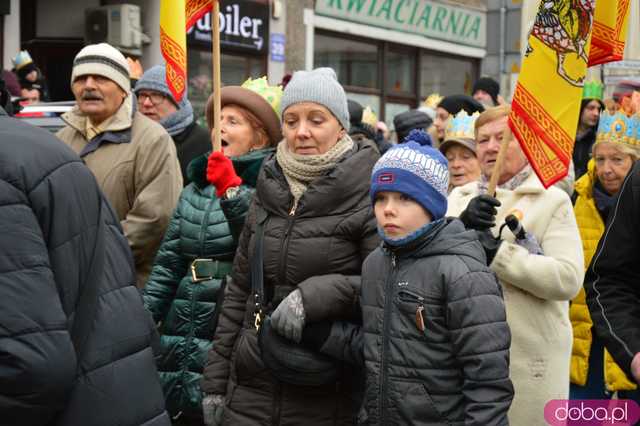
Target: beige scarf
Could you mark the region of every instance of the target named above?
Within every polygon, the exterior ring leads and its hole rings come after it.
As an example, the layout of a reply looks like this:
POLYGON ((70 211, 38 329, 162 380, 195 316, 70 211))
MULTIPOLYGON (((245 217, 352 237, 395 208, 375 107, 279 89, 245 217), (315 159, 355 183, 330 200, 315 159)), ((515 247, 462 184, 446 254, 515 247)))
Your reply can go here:
POLYGON ((299 199, 310 184, 317 178, 324 175, 329 171, 334 168, 341 157, 354 147, 354 142, 346 133, 330 150, 323 154, 319 155, 301 155, 290 152, 286 140, 280 142, 277 148, 276 158, 283 171, 291 192, 294 198, 294 205, 291 212, 295 212, 299 199))

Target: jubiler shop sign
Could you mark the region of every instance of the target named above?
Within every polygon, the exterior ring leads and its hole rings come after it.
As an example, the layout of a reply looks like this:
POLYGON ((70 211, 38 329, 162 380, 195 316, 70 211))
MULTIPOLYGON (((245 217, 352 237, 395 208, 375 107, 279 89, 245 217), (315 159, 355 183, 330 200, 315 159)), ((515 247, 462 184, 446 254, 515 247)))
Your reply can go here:
POLYGON ((486 47, 486 13, 479 11, 426 0, 317 0, 315 11, 317 14, 389 29, 421 35, 426 37, 454 42, 477 47, 486 47))
MULTIPOLYGON (((269 18, 268 2, 264 1, 237 0, 233 1, 221 0, 220 5, 219 21, 220 25, 220 38, 221 46, 262 53, 266 52, 268 45, 267 39, 269 18)), ((197 22, 187 34, 188 44, 200 44, 210 47, 212 27, 211 13, 207 13, 197 22)))

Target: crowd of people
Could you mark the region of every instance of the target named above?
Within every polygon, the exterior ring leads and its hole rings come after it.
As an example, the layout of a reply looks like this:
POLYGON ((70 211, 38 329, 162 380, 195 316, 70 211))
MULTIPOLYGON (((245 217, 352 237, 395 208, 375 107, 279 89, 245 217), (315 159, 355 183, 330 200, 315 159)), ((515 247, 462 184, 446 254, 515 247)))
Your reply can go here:
MULTIPOLYGON (((222 87, 220 120, 214 120, 212 93, 205 111, 206 129, 198 124, 187 95, 178 101, 168 88, 163 64, 132 74, 132 62, 107 43, 86 46, 75 56, 70 82, 76 103, 55 136, 0 112, 0 351, 0 422, 19 425, 463 425, 545 425, 544 408, 550 400, 631 399, 639 402, 640 365, 638 267, 638 202, 640 142, 640 93, 618 101, 617 110, 606 112, 601 83, 585 83, 570 174, 545 190, 516 139, 503 140, 511 111, 494 79, 479 78, 470 95, 430 96, 421 107, 400 113, 393 120, 395 138, 370 109, 349 98, 330 67, 295 72, 281 85, 271 85, 264 76, 253 76, 240 86, 222 87), (215 121, 220 125, 222 151, 212 151, 215 121), (488 192, 491 178, 498 180, 495 192, 488 192), (504 145, 504 160, 498 169, 498 154, 504 145)), ((13 60, 21 96, 47 99, 47 82, 26 51, 13 60)), ((0 105, 9 106, 4 88, 13 83, 0 79, 0 105)))

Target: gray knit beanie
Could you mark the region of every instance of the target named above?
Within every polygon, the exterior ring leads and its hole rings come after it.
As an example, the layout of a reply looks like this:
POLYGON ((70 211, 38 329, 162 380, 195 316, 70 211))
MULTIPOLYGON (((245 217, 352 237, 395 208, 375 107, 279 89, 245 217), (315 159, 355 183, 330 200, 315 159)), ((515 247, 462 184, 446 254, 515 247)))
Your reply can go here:
POLYGON ((184 108, 188 102, 186 91, 179 103, 175 101, 174 97, 169 88, 166 81, 166 67, 163 65, 157 65, 146 70, 137 82, 134 91, 137 95, 140 90, 152 90, 163 94, 173 101, 178 107, 180 109, 184 108))
POLYGON ((315 69, 311 71, 296 71, 284 91, 281 102, 281 118, 288 107, 294 104, 304 102, 313 102, 324 106, 336 117, 344 129, 348 131, 350 126, 349 115, 345 91, 338 81, 335 72, 332 68, 325 67, 315 69))

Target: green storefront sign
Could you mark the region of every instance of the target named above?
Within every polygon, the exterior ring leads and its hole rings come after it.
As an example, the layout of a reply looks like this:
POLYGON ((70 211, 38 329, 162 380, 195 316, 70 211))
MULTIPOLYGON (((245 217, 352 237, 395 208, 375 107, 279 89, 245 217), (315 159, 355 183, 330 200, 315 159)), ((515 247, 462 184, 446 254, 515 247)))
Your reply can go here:
POLYGON ((317 0, 315 10, 317 14, 398 31, 416 34, 430 38, 439 39, 482 48, 486 47, 486 13, 479 11, 426 0, 317 0))

